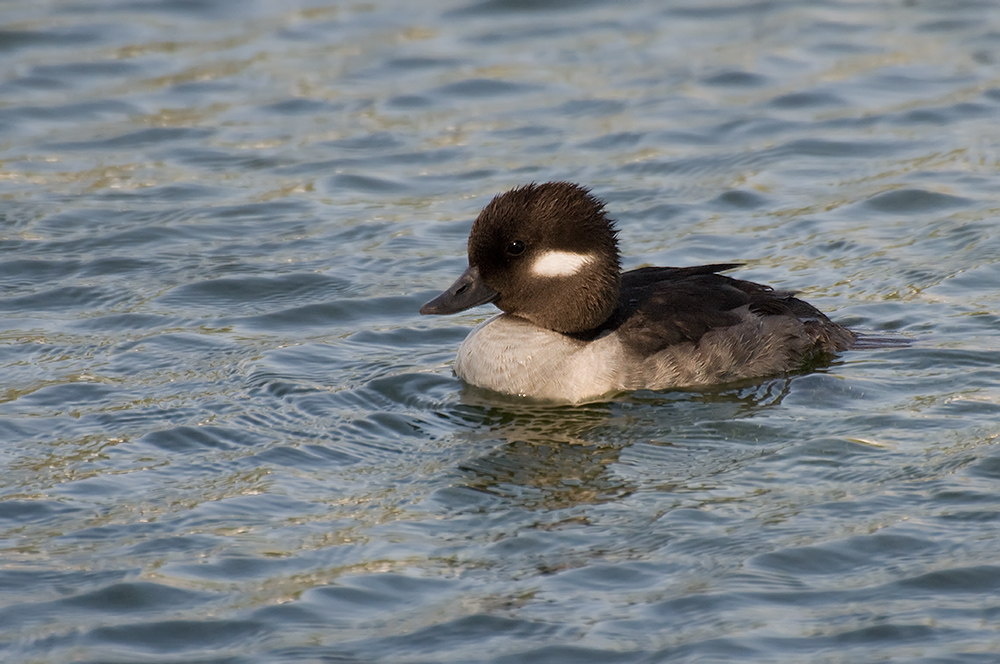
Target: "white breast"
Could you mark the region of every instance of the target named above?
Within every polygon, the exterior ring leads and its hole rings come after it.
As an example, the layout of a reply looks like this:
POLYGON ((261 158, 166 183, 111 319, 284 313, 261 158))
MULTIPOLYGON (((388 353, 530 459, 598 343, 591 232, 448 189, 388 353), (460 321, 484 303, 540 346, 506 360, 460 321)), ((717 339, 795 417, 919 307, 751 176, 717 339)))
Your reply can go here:
POLYGON ((503 393, 545 400, 576 403, 595 400, 610 393, 638 389, 661 389, 710 385, 776 374, 796 368, 814 344, 799 320, 788 317, 759 317, 743 307, 738 324, 708 332, 697 343, 685 342, 671 345, 645 358, 628 353, 617 335, 610 333, 588 342, 583 342, 537 326, 519 317, 503 314, 486 321, 472 331, 459 348, 455 369, 459 377, 471 384, 503 393))
POLYGON ((581 402, 628 388, 619 381, 619 369, 624 363, 624 351, 613 337, 604 337, 585 343, 537 326, 516 316, 502 314, 483 323, 473 330, 459 348, 455 369, 458 376, 470 384, 508 394, 525 396, 537 399, 570 402, 581 402))

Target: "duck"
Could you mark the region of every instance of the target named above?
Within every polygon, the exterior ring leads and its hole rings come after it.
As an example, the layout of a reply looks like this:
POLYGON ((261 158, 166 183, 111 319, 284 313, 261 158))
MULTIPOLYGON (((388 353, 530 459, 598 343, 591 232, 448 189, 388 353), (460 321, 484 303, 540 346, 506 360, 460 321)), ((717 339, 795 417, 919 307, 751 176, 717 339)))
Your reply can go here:
POLYGON ((622 272, 616 224, 606 213, 605 203, 583 186, 569 182, 548 182, 517 187, 495 196, 474 220, 467 243, 468 267, 451 286, 420 308, 423 315, 447 315, 491 303, 501 312, 474 328, 459 346, 453 370, 465 383, 499 393, 534 400, 576 404, 609 399, 616 394, 638 390, 694 389, 788 374, 852 348, 858 336, 791 292, 721 274, 743 264, 720 263, 687 267, 644 267, 622 272))

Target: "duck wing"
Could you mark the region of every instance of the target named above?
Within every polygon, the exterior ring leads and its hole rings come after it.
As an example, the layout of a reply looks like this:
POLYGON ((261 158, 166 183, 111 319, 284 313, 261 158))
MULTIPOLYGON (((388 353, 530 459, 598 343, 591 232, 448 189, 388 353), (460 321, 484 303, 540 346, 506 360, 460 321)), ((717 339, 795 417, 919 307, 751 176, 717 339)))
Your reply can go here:
POLYGON ((834 323, 812 305, 796 298, 792 292, 775 290, 769 286, 721 275, 717 272, 737 267, 741 264, 713 264, 693 267, 647 267, 622 274, 622 287, 618 308, 602 330, 616 329, 630 348, 644 355, 655 353, 670 346, 687 342, 696 344, 710 331, 736 325, 745 319, 747 311, 762 317, 775 316, 797 319, 807 326, 819 350, 843 350, 853 342, 853 334, 834 323), (832 334, 843 331, 843 338, 828 339, 832 334))

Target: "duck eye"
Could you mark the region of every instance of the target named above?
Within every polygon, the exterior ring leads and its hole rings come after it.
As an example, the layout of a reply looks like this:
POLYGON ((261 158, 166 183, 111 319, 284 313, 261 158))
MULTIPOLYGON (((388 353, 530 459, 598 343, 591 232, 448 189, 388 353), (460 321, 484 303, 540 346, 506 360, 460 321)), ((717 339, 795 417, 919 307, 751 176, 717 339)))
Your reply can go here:
POLYGON ((509 243, 506 249, 507 254, 511 256, 518 256, 522 254, 525 250, 525 245, 521 240, 516 240, 509 243))

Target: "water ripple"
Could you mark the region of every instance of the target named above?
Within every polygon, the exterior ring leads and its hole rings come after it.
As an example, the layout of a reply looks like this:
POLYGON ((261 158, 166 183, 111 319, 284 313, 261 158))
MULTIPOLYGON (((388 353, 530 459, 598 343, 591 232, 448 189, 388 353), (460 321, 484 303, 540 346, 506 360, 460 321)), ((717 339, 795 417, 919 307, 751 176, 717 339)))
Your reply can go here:
POLYGON ((1000 374, 997 207, 998 8, 987 0, 940 4, 717 2, 695 4, 489 1, 348 4, 211 2, 31 3, 5 4, 0 47, 11 63, 0 75, 0 486, 0 653, 5 661, 290 661, 691 662, 994 661, 996 649, 1000 374), (419 306, 464 270, 470 224, 490 197, 518 183, 578 179, 608 201, 628 265, 743 261, 737 275, 798 291, 838 320, 906 343, 849 352, 808 372, 708 390, 633 393, 578 408, 533 404, 464 386, 451 371, 456 349, 486 308, 447 318, 418 316, 419 306))

